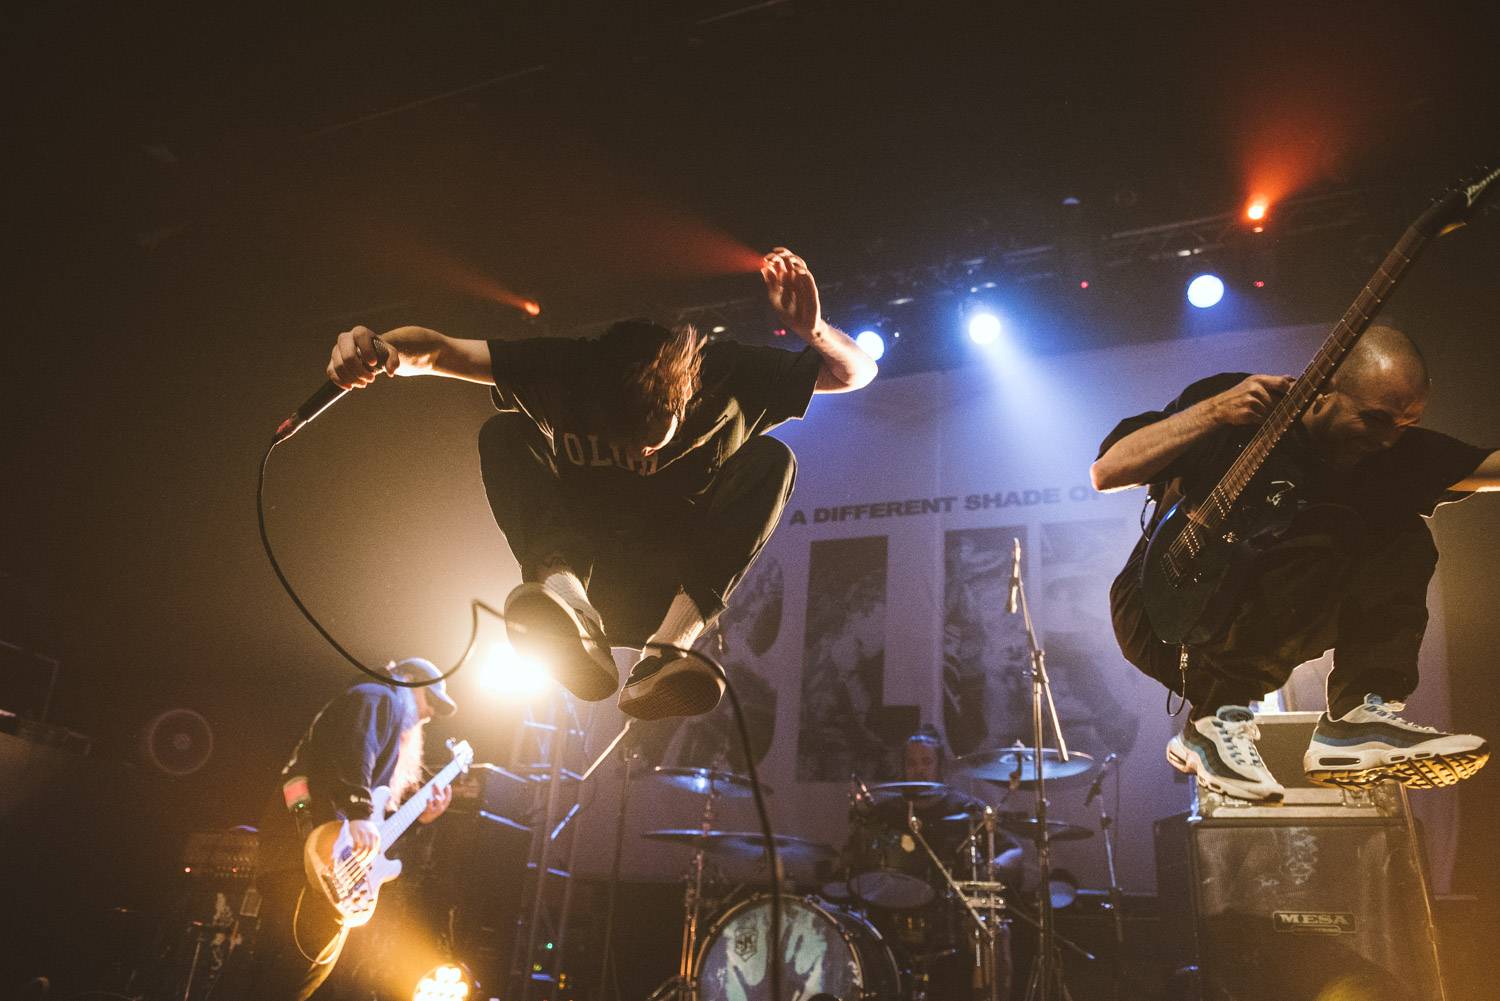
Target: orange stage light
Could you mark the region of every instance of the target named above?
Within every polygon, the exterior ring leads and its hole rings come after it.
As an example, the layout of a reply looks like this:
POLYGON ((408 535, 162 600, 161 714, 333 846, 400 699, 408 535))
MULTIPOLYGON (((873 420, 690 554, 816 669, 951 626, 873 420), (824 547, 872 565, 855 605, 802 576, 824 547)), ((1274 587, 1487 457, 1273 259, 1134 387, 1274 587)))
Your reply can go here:
POLYGON ((1256 198, 1249 203, 1246 209, 1246 218, 1253 222, 1258 222, 1264 220, 1267 214, 1269 206, 1267 201, 1262 198, 1256 198))

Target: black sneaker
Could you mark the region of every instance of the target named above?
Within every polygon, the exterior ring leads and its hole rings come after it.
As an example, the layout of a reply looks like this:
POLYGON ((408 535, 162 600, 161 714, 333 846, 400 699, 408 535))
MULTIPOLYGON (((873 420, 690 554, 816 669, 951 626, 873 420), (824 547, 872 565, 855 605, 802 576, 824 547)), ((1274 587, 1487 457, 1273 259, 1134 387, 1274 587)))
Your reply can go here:
POLYGON ((600 701, 615 693, 619 685, 618 672, 599 614, 586 603, 576 605, 539 583, 523 583, 509 594, 504 609, 507 633, 512 646, 518 653, 536 660, 548 669, 556 681, 583 701, 600 701))
POLYGON ((642 720, 654 720, 667 717, 699 715, 711 711, 719 704, 725 689, 724 682, 718 673, 698 658, 669 653, 665 655, 647 654, 634 666, 620 695, 619 707, 626 714, 642 720))
POLYGON ((1304 768, 1310 780, 1319 784, 1361 789, 1389 780, 1414 788, 1436 788, 1452 785, 1479 772, 1491 755, 1486 740, 1474 735, 1448 733, 1408 721, 1399 714, 1405 709, 1402 703, 1384 701, 1379 695, 1368 694, 1362 704, 1336 720, 1325 713, 1317 723, 1304 759, 1304 768))

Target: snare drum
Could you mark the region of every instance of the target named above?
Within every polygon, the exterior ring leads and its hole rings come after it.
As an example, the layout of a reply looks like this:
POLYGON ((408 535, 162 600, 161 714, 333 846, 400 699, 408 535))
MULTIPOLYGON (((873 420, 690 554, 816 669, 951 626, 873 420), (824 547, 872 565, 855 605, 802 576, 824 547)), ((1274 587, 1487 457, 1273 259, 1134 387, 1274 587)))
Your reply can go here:
MULTIPOLYGON (((868 1001, 898 1001, 901 981, 894 957, 874 927, 860 915, 813 897, 782 896, 783 987, 787 997, 806 998, 826 994, 835 998, 868 1001)), ((696 959, 693 975, 698 997, 718 1001, 770 1001, 771 989, 767 960, 771 894, 755 894, 730 908, 715 920, 696 959)))

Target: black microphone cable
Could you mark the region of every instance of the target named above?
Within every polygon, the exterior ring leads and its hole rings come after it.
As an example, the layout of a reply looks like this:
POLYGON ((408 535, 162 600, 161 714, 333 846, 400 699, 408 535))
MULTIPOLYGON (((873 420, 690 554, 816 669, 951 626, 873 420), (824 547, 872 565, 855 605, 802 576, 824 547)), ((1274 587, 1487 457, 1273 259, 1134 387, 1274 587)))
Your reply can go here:
MULTIPOLYGON (((726 670, 718 661, 701 651, 660 643, 646 643, 643 648, 697 659, 723 680, 744 754, 753 799, 761 826, 771 881, 769 969, 772 1001, 782 999, 783 959, 780 946, 782 921, 781 878, 773 828, 754 760, 754 753, 741 703, 726 670)), ((271 454, 285 437, 278 437, 268 446, 260 464, 256 496, 257 519, 262 547, 280 584, 297 609, 327 643, 360 672, 380 682, 403 688, 420 688, 446 681, 464 665, 474 650, 478 637, 480 612, 484 611, 503 622, 505 615, 479 599, 471 599, 472 626, 468 642, 455 664, 436 678, 421 680, 401 680, 368 666, 346 648, 324 627, 300 598, 276 559, 266 526, 264 496, 266 474, 271 454)))

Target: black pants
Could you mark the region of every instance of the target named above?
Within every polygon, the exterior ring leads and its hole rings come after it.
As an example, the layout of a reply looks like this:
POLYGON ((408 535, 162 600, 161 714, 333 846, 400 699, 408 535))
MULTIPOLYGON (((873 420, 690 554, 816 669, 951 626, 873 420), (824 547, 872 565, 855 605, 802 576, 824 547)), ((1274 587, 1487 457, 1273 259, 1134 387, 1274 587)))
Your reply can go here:
POLYGON ((1199 716, 1225 705, 1244 705, 1282 686, 1297 665, 1334 649, 1334 666, 1328 680, 1328 702, 1336 716, 1359 703, 1367 692, 1395 701, 1412 693, 1418 682, 1418 654, 1428 619, 1426 594, 1438 554, 1425 521, 1418 516, 1373 528, 1364 524, 1352 510, 1323 508, 1294 523, 1292 531, 1257 557, 1251 580, 1224 636, 1192 650, 1185 694, 1180 680, 1178 648, 1160 642, 1152 633, 1140 600, 1140 572, 1144 540, 1136 549, 1111 589, 1112 616, 1117 639, 1127 661, 1190 701, 1199 716))
POLYGON ((260 1001, 306 1001, 332 973, 348 932, 339 926, 336 913, 316 890, 308 888, 302 871, 298 869, 266 873, 257 877, 257 885, 262 897, 258 931, 247 985, 242 996, 260 1001))
POLYGON ((694 496, 664 496, 649 482, 624 473, 616 479, 563 477, 549 442, 530 419, 521 414, 500 414, 488 420, 478 436, 482 473, 492 511, 522 569, 523 580, 536 581, 547 564, 560 558, 582 579, 613 643, 638 647, 654 632, 679 589, 692 598, 707 621, 717 616, 773 532, 793 490, 796 459, 786 444, 765 436, 752 437, 725 461, 706 487, 694 496))

